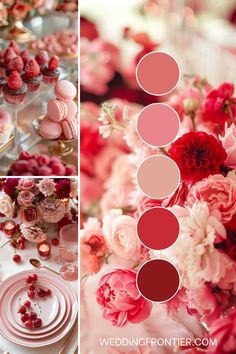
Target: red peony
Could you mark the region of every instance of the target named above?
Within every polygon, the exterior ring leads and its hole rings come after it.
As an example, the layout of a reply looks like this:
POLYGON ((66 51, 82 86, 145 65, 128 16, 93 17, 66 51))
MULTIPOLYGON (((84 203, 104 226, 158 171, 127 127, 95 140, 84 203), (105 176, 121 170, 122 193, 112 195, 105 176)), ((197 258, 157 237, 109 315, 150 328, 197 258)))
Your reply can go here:
POLYGON ((214 122, 222 127, 228 121, 232 122, 236 115, 236 97, 233 97, 234 91, 234 85, 231 83, 224 83, 218 87, 220 88, 211 91, 207 96, 203 104, 203 120, 214 122))
POLYGON ((59 199, 69 198, 70 196, 71 191, 71 187, 70 180, 66 179, 62 179, 58 181, 56 185, 56 193, 59 199))
POLYGON ((13 198, 16 191, 16 187, 18 186, 19 178, 8 178, 5 183, 4 186, 4 192, 12 198, 13 198))
POLYGON ((190 132, 185 134, 173 143, 169 151, 169 155, 177 164, 180 170, 181 174, 182 180, 186 181, 190 183, 194 183, 202 179, 220 172, 220 167, 224 162, 227 157, 227 155, 223 147, 221 142, 216 139, 215 137, 204 132, 190 132))

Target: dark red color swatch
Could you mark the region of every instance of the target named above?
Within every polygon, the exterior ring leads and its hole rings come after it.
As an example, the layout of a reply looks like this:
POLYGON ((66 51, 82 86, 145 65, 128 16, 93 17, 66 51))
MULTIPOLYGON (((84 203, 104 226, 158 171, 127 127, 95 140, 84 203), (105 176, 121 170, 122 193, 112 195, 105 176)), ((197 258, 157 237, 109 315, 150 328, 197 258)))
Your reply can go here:
POLYGON ((139 290, 143 297, 150 301, 157 302, 164 302, 170 300, 177 292, 179 288, 180 281, 179 274, 176 268, 169 262, 161 259, 157 259, 146 262, 140 269, 137 275, 137 286, 139 290))
POLYGON ((137 226, 137 233, 140 240, 145 246, 151 249, 156 250, 162 250, 167 248, 171 246, 175 242, 178 237, 179 233, 179 224, 178 220, 174 214, 170 210, 160 207, 155 207, 148 210, 142 214, 138 221, 137 226))

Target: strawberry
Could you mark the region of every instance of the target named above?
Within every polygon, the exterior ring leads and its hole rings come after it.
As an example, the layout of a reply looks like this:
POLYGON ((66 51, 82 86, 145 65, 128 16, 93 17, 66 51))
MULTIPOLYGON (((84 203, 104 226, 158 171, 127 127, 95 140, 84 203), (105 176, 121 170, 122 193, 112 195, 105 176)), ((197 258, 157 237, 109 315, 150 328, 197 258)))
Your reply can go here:
POLYGON ((29 50, 23 50, 20 54, 21 57, 24 63, 27 63, 30 59, 30 55, 28 51, 29 50))
POLYGON ((20 46, 13 40, 11 40, 9 46, 10 47, 14 50, 14 52, 18 55, 20 54, 21 50, 20 46))
POLYGON ((54 56, 50 58, 48 65, 48 69, 52 71, 56 70, 58 68, 59 64, 59 60, 58 56, 54 56))
POLYGON ((19 72, 19 73, 23 70, 24 66, 24 64, 22 58, 19 56, 17 56, 10 60, 10 62, 8 64, 8 68, 10 71, 14 71, 15 70, 19 72))
POLYGON ((9 87, 14 90, 17 90, 21 88, 23 83, 20 75, 17 71, 12 71, 12 72, 8 78, 8 87, 9 87))
POLYGON ((16 57, 16 54, 12 47, 8 47, 5 52, 4 55, 4 59, 6 63, 10 63, 8 62, 15 57, 16 57))
POLYGON ((40 68, 38 64, 35 59, 32 59, 26 64, 25 69, 25 73, 26 77, 31 78, 35 77, 39 75, 40 75, 40 68))
POLYGON ((39 65, 43 65, 47 64, 48 60, 49 62, 49 57, 47 51, 42 50, 42 51, 39 52, 35 57, 35 59, 39 65))

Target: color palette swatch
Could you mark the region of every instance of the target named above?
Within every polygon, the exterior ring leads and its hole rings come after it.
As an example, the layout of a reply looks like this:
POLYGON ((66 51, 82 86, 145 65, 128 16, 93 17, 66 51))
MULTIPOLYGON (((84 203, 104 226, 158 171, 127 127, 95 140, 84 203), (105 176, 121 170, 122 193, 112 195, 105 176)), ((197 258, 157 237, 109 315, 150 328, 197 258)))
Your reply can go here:
MULTIPOLYGON (((177 112, 171 107, 164 103, 154 103, 144 108, 140 113, 137 122, 137 132, 139 137, 146 145, 157 148, 160 148, 158 154, 150 156, 142 161, 137 171, 137 183, 142 193, 151 198, 161 200, 173 195, 178 188, 180 183, 180 172, 176 163, 168 156, 168 151, 164 148, 169 146, 177 137, 180 129, 180 121, 177 112)), ((138 64, 136 73, 138 83, 143 90, 152 95, 165 95, 174 89, 178 82, 180 75, 179 66, 173 57, 166 53, 162 52, 151 52, 143 57, 138 64)), ((180 284, 180 277, 178 271, 174 265, 165 259, 153 259, 143 264, 138 271, 137 280, 137 286, 143 297, 150 301, 157 302, 164 302, 173 298, 178 291, 180 284)), ((171 247, 178 238, 180 229, 178 219, 169 209, 161 207, 154 207, 145 211, 139 218, 137 225, 137 236, 142 244, 149 249, 160 251, 171 247)))

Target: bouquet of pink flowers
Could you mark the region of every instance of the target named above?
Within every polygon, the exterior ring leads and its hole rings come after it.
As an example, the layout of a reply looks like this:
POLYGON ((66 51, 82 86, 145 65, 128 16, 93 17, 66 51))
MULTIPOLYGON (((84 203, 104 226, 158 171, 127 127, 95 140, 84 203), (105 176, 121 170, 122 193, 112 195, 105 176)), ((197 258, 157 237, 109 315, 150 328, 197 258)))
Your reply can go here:
MULTIPOLYGON (((171 260, 177 267, 181 276, 181 287, 176 296, 164 305, 171 316, 182 309, 202 323, 210 339, 217 339, 217 345, 198 348, 208 353, 221 354, 231 354, 236 352, 235 314, 236 310, 236 122, 236 97, 233 83, 224 83, 215 89, 206 80, 199 77, 191 77, 186 80, 185 86, 169 96, 167 102, 178 112, 181 122, 181 127, 178 138, 168 147, 159 149, 145 145, 138 136, 136 129, 137 118, 142 106, 123 100, 110 100, 103 104, 101 111, 95 104, 87 103, 82 104, 81 156, 82 170, 82 208, 85 219, 81 233, 81 269, 83 276, 92 276, 99 272, 100 278, 96 291, 97 306, 101 306, 101 315, 115 326, 121 327, 133 323, 140 323, 151 316, 154 305, 143 298, 136 288, 136 277, 138 269, 147 260, 162 256, 171 260), (155 154, 165 154, 175 161, 181 173, 181 182, 176 192, 164 200, 152 199, 142 195, 135 182, 137 168, 144 158, 155 154), (156 206, 163 206, 171 210, 178 218, 180 226, 180 236, 173 246, 157 253, 146 248, 139 242, 136 232, 137 219, 146 210, 156 206), (103 267, 114 260, 117 267, 104 274, 103 267)), ((190 348, 185 347, 178 350, 186 350, 190 348)), ((196 350, 191 347, 191 354, 196 350)))

